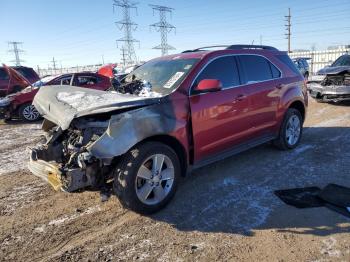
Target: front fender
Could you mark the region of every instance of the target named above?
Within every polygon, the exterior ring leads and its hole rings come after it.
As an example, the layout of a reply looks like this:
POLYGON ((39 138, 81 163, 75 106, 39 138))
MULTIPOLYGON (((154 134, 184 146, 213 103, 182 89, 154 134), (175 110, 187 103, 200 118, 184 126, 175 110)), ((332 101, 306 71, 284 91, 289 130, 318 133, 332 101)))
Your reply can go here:
POLYGON ((171 104, 167 103, 161 103, 118 114, 111 117, 108 128, 104 134, 90 146, 87 149, 92 155, 100 159, 110 159, 125 153, 136 144, 149 137, 157 135, 169 134, 175 131, 177 122, 171 104))

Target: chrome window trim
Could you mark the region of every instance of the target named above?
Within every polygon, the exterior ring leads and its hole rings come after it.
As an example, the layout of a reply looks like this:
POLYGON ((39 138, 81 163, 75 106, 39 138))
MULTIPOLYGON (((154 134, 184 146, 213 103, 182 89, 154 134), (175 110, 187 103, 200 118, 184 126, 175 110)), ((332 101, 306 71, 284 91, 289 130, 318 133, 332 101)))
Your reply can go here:
MULTIPOLYGON (((264 58, 277 68, 280 73, 280 77, 276 78, 269 79, 267 80, 257 81, 253 84, 260 83, 261 83, 274 80, 283 78, 283 74, 279 67, 275 65, 272 61, 265 56, 264 55, 256 54, 250 54, 246 53, 244 54, 228 54, 215 57, 209 60, 197 74, 192 82, 190 87, 189 90, 189 96, 191 96, 191 92, 194 84, 196 80, 198 77, 207 66, 214 61, 220 58, 234 56, 232 57, 240 56, 244 56, 248 55, 253 56, 259 56, 264 58)), ((238 85, 225 88, 221 89, 223 90, 226 90, 249 85, 252 85, 247 83, 247 84, 238 85)), ((207 93, 200 93, 198 94, 192 94, 193 96, 196 95, 200 95, 205 94, 207 93)), ((239 66, 237 62, 237 68, 239 71, 239 66)))

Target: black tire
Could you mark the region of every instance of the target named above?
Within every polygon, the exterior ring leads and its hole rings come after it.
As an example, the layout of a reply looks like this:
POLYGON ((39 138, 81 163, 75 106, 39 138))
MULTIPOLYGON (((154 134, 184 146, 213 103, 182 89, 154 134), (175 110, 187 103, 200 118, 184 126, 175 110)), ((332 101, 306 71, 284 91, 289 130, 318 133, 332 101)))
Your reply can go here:
POLYGON ((28 122, 32 122, 36 121, 40 118, 40 114, 38 113, 33 105, 29 103, 25 104, 24 104, 19 108, 18 113, 21 120, 28 122), (25 110, 30 110, 30 108, 34 108, 35 111, 33 117, 29 117, 28 114, 26 114, 27 111, 25 110))
POLYGON ((301 114, 299 110, 293 108, 289 108, 285 114, 279 133, 278 138, 273 141, 273 144, 278 148, 282 150, 288 150, 293 149, 299 145, 302 136, 303 126, 303 119, 301 114), (299 119, 300 127, 300 131, 299 136, 296 142, 292 144, 288 141, 287 137, 287 133, 288 123, 292 117, 294 117, 295 116, 299 119))
MULTIPOLYGON (((123 206, 136 212, 143 214, 150 214, 158 211, 164 207, 172 198, 176 192, 177 186, 181 171, 180 164, 178 157, 172 148, 162 143, 156 142, 148 142, 137 145, 133 148, 123 155, 115 169, 114 174, 113 190, 123 206), (146 204, 140 200, 136 192, 137 182, 137 174, 140 168, 148 158, 156 154, 161 154, 166 156, 172 163, 174 170, 174 177, 172 186, 164 199, 160 202, 156 204, 146 204)), ((150 195, 153 194, 153 190, 152 190, 150 195)))

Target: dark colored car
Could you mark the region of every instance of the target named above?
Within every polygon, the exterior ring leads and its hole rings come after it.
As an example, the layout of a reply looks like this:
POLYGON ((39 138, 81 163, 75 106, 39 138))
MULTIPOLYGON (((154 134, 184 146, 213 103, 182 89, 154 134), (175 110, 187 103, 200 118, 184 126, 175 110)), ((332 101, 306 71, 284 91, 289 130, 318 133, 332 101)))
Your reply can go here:
POLYGON ((15 93, 22 90, 24 84, 27 84, 27 82, 32 83, 36 82, 40 79, 36 72, 31 68, 22 66, 7 67, 6 65, 3 65, 3 67, 0 67, 0 97, 3 97, 9 94, 15 93), (13 69, 20 73, 22 76, 24 76, 19 78, 15 76, 11 78, 11 69, 13 69), (27 80, 23 80, 23 77, 26 79, 27 80))
POLYGON ((27 121, 36 121, 41 116, 32 104, 34 97, 39 90, 43 86, 49 86, 53 85, 58 86, 63 85, 76 86, 100 90, 107 90, 111 85, 110 80, 108 77, 94 73, 85 72, 83 73, 66 74, 55 76, 48 76, 41 79, 36 82, 30 87, 28 81, 23 90, 14 94, 8 95, 7 97, 0 99, 0 116, 6 119, 17 118, 27 121))
POLYGON ((309 77, 310 71, 308 61, 312 58, 299 57, 298 58, 294 58, 293 61, 295 65, 300 72, 304 77, 306 79, 310 78, 309 77))
POLYGON ((109 182, 113 181, 113 190, 124 206, 141 213, 152 213, 164 207, 174 195, 180 177, 192 169, 205 165, 270 141, 280 149, 287 150, 295 148, 300 142, 308 101, 306 88, 304 79, 287 54, 272 47, 264 46, 234 45, 222 50, 210 50, 202 48, 151 60, 130 73, 122 82, 116 92, 106 92, 75 87, 48 87, 40 89, 34 100, 34 105, 44 117, 43 129, 47 134, 48 141, 31 150, 29 168, 33 174, 47 181, 57 190, 73 191, 90 186, 100 189, 103 194, 109 194, 109 182))
POLYGON ((333 64, 322 69, 317 72, 316 76, 312 77, 308 83, 308 88, 311 96, 319 102, 336 102, 350 100, 350 54, 346 54, 339 57, 333 64))

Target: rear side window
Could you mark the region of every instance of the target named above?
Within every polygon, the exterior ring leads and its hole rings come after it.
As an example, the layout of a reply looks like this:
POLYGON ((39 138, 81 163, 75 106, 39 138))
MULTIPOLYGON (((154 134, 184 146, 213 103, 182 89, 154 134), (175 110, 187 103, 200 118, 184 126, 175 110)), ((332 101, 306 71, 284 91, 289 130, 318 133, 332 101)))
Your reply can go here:
POLYGON ((95 76, 79 76, 77 77, 78 85, 93 85, 97 84, 98 80, 95 76))
POLYGON ((228 56, 222 57, 216 59, 208 64, 200 74, 197 78, 195 82, 195 87, 202 79, 216 79, 221 81, 223 88, 226 88, 240 85, 240 81, 238 72, 235 58, 232 56, 228 56))
POLYGON ((35 75, 35 71, 34 73, 33 69, 29 68, 13 68, 23 76, 26 78, 34 78, 36 77, 35 75))
POLYGON ((0 80, 8 80, 9 78, 9 77, 5 69, 1 68, 0 69, 0 80))
POLYGON ((256 82, 269 80, 280 77, 280 73, 278 69, 266 59, 264 57, 253 55, 243 55, 239 56, 240 65, 242 69, 243 79, 243 83, 241 84, 248 84, 256 82))
POLYGON ((288 55, 277 55, 276 57, 290 69, 296 74, 300 75, 300 71, 297 69, 295 65, 292 61, 288 55))

